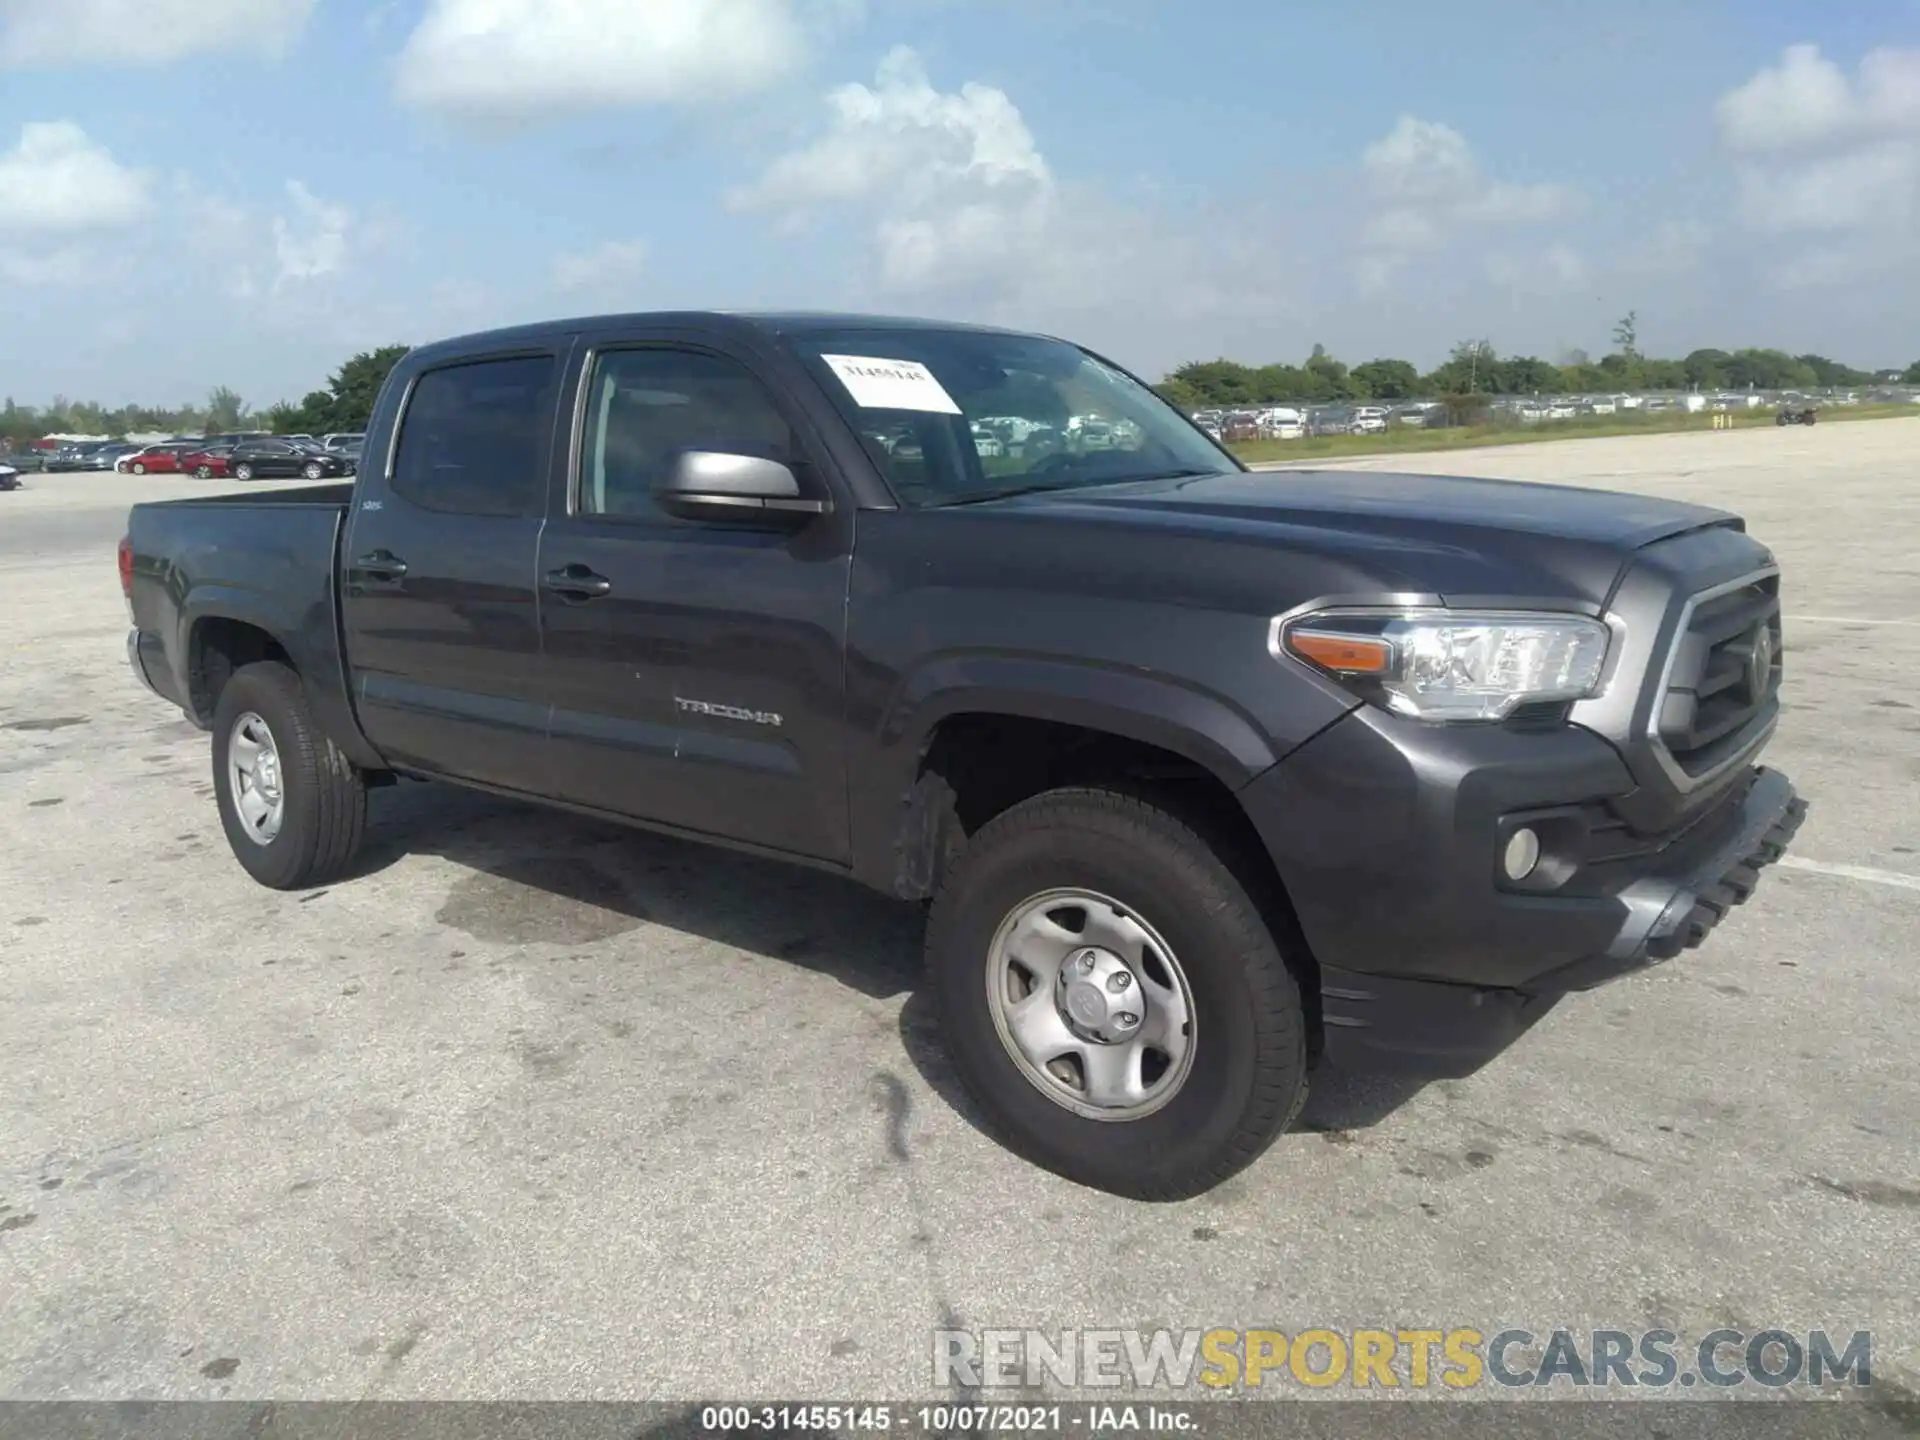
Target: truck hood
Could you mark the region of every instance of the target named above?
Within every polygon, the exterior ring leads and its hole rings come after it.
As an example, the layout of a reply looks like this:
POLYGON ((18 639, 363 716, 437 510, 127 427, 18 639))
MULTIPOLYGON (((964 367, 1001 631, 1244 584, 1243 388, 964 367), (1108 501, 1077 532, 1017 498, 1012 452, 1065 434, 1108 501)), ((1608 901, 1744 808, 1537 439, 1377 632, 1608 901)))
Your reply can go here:
POLYGON ((1030 511, 1070 511, 1078 519, 1242 540, 1345 560, 1376 583, 1463 600, 1504 594, 1575 598, 1592 605, 1604 604, 1634 551, 1663 539, 1708 526, 1745 527, 1738 517, 1718 509, 1643 495, 1526 482, 1386 472, 1287 470, 1221 474, 1036 494, 1002 503, 1030 511))

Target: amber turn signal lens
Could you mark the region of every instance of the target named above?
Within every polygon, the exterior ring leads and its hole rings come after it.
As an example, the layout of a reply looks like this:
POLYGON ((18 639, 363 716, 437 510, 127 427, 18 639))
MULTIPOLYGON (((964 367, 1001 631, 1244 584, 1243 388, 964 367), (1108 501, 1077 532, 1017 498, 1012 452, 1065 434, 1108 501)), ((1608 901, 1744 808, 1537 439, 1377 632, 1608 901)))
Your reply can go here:
POLYGON ((1386 641, 1349 635, 1327 634, 1298 628, 1287 633, 1286 644, 1294 654, 1324 669, 1343 674, 1387 674, 1391 662, 1391 648, 1386 641))

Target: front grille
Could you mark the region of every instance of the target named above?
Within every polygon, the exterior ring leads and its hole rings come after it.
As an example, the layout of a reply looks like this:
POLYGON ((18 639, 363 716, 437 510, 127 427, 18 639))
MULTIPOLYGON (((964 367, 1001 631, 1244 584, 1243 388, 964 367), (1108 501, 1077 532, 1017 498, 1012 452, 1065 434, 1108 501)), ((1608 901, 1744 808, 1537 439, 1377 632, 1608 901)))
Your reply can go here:
POLYGON ((1655 722, 1654 743, 1690 782, 1718 772, 1747 749, 1761 723, 1774 712, 1781 679, 1781 643, 1778 574, 1769 572, 1693 598, 1670 656, 1655 722))

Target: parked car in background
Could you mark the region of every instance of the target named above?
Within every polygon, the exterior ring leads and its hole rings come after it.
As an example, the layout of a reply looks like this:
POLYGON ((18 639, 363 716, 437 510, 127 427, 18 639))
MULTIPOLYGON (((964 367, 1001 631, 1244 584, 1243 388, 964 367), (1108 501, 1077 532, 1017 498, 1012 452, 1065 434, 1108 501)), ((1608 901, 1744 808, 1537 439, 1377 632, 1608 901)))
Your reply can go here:
POLYGON ((12 465, 13 456, 0 454, 0 491, 12 491, 22 487, 21 472, 12 465))
POLYGON ((60 445, 53 451, 46 464, 45 469, 54 472, 70 472, 82 469, 84 461, 96 451, 111 442, 101 440, 90 441, 68 442, 60 445))
POLYGON ((115 464, 115 470, 122 473, 141 474, 168 474, 181 473, 180 457, 199 446, 199 441, 183 442, 173 441, 148 446, 121 457, 115 464))
POLYGON ((49 456, 47 452, 36 449, 30 449, 0 453, 0 465, 4 465, 16 474, 37 473, 45 470, 49 456))
POLYGON ((316 444, 299 444, 289 439, 248 440, 235 446, 227 457, 228 473, 236 480, 247 481, 255 479, 303 477, 314 480, 351 476, 355 470, 353 462, 343 456, 325 451, 316 444))
POLYGON ((320 436, 320 441, 324 448, 344 451, 350 449, 357 451, 364 439, 364 433, 355 432, 351 433, 333 433, 320 436))
POLYGON ((145 448, 141 445, 124 442, 116 442, 101 446, 85 456, 76 468, 83 471, 98 472, 110 472, 115 470, 120 460, 145 448))
POLYGON ((225 477, 228 473, 228 459, 234 447, 232 442, 205 444, 181 454, 179 463, 181 472, 202 479, 225 477))

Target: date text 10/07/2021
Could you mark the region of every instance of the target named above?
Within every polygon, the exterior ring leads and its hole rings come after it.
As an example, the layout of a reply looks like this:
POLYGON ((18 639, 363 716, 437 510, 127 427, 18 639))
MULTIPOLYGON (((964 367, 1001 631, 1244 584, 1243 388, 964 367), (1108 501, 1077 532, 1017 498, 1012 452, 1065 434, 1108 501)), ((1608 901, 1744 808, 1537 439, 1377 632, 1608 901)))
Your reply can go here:
POLYGON ((1114 1433, 1126 1431, 1192 1432, 1200 1428, 1192 1406, 1082 1403, 1062 1405, 872 1404, 820 1405, 722 1405, 703 1407, 700 1419, 701 1429, 718 1433, 776 1433, 797 1430, 841 1434, 863 1431, 937 1435, 997 1433, 1114 1433))

